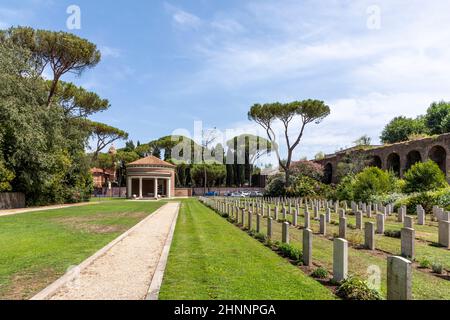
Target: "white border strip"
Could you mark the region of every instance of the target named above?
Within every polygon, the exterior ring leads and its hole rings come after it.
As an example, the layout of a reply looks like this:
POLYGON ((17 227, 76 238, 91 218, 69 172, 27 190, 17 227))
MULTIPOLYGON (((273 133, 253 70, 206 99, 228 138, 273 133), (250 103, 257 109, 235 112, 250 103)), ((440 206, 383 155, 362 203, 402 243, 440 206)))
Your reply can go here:
POLYGON ((66 284, 73 280, 79 273, 90 265, 96 260, 125 238, 131 233, 149 220, 151 220, 157 213, 165 208, 169 204, 166 204, 153 212, 147 217, 134 226, 101 249, 78 265, 78 268, 74 268, 73 271, 69 271, 47 287, 31 298, 30 300, 48 300, 62 287, 66 284))
POLYGON ((175 229, 180 208, 180 203, 178 203, 177 212, 173 219, 172 225, 167 238, 166 239, 157 267, 155 270, 147 295, 145 299, 148 300, 158 300, 159 294, 163 279, 167 263, 171 245, 175 229))

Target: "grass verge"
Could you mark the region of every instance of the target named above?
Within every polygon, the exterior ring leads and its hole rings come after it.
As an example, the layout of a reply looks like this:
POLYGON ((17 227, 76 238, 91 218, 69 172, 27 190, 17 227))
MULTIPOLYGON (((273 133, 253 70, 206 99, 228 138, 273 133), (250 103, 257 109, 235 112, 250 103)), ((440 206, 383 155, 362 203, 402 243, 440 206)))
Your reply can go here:
POLYGON ((203 300, 225 299, 250 300, 277 299, 306 300, 318 299, 323 300, 336 298, 329 290, 316 281, 306 275, 302 271, 261 244, 194 199, 183 200, 160 294, 160 300, 178 299, 203 300))

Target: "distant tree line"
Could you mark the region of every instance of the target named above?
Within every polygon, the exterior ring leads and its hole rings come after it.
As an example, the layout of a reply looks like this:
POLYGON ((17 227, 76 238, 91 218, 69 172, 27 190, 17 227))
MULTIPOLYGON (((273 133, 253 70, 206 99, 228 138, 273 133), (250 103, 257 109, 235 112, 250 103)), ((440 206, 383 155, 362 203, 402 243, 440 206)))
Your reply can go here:
POLYGON ((192 139, 181 136, 167 136, 142 144, 138 140, 136 144, 132 141, 127 141, 124 148, 118 149, 115 154, 105 153, 99 153, 92 166, 106 169, 114 168, 117 172, 118 182, 121 181, 121 186, 125 186, 126 164, 149 155, 155 156, 176 165, 176 187, 204 187, 225 186, 230 187, 259 186, 259 177, 261 170, 255 163, 263 156, 271 152, 272 148, 270 142, 263 138, 247 134, 232 138, 227 143, 226 149, 219 143, 206 150, 205 152, 220 160, 194 161, 202 158, 200 154, 204 148, 192 139), (187 157, 179 156, 188 161, 181 161, 172 158, 174 149, 181 143, 190 144, 191 154, 187 157), (205 182, 205 170, 206 172, 206 185, 205 182))
POLYGON ((402 116, 395 117, 392 121, 387 124, 382 132, 380 139, 383 143, 388 144, 412 140, 429 136, 442 134, 450 132, 450 102, 440 101, 442 102, 433 102, 427 110, 426 115, 421 115, 415 118, 409 118, 402 116))

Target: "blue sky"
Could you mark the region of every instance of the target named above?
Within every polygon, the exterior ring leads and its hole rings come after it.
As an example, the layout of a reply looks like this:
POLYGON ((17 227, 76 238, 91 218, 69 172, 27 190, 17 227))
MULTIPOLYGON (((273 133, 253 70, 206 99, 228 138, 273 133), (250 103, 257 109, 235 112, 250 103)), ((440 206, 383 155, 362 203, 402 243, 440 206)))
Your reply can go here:
POLYGON ((284 102, 310 98, 323 100, 330 105, 332 113, 322 124, 307 129, 303 144, 296 152, 296 157, 313 157, 319 150, 330 154, 341 147, 349 146, 361 135, 368 134, 376 144, 384 124, 396 115, 414 116, 424 113, 428 105, 434 100, 450 100, 450 2, 445 0, 421 1, 415 0, 351 1, 227 0, 142 1, 20 0, 0 0, 0 28, 16 25, 27 25, 37 28, 66 31, 67 10, 68 5, 78 5, 81 10, 81 29, 70 31, 97 44, 103 54, 102 62, 95 68, 87 71, 79 78, 65 78, 96 92, 111 101, 112 109, 95 116, 95 120, 102 121, 128 131, 132 139, 146 142, 182 128, 192 131, 194 121, 203 120, 204 126, 246 131, 256 127, 247 120, 247 111, 252 104, 279 101, 284 102), (370 23, 374 17, 379 21, 379 29, 370 23))

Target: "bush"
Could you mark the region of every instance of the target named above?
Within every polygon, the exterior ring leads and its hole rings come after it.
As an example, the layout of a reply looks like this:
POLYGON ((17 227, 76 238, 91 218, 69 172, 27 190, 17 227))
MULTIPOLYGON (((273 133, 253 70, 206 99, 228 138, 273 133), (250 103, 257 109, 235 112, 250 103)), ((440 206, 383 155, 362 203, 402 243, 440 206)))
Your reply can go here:
POLYGON ((420 193, 412 194, 407 197, 400 200, 395 203, 395 207, 397 208, 402 206, 406 206, 408 214, 417 214, 417 205, 422 205, 424 209, 428 213, 432 211, 432 207, 438 202, 437 198, 437 194, 432 192, 424 192, 420 193))
POLYGON ((349 175, 341 179, 340 183, 336 186, 335 197, 336 195, 336 200, 348 200, 350 201, 354 200, 354 186, 355 180, 353 176, 349 175))
POLYGON ((261 241, 265 241, 266 239, 266 238, 265 234, 261 233, 257 233, 253 236, 258 240, 261 241))
POLYGON ((376 290, 369 288, 365 281, 355 277, 351 277, 346 280, 344 280, 337 290, 336 294, 343 299, 350 300, 382 300, 380 293, 376 290))
POLYGON ((437 262, 434 262, 432 265, 432 269, 433 273, 439 274, 439 275, 443 274, 443 269, 444 269, 442 264, 437 262))
POLYGON ((316 189, 318 189, 319 182, 309 177, 305 176, 300 176, 295 179, 295 180, 294 184, 290 187, 287 190, 287 195, 290 197, 315 197, 316 195, 316 189))
POLYGON ((372 195, 377 195, 389 193, 393 191, 397 188, 398 180, 392 174, 382 170, 376 167, 370 167, 365 169, 360 173, 356 175, 355 180, 353 187, 354 193, 354 199, 352 200, 359 201, 368 202, 368 201, 372 195))
POLYGON ((444 208, 448 211, 450 211, 450 188, 447 188, 434 192, 432 195, 434 201, 434 205, 438 205, 440 207, 444 208))
POLYGON ((278 248, 283 256, 286 257, 287 257, 295 261, 297 261, 301 260, 302 256, 302 252, 298 249, 289 244, 288 244, 283 243, 278 245, 278 248))
POLYGON ((299 161, 292 164, 290 169, 293 176, 305 176, 313 179, 318 181, 323 179, 324 173, 324 169, 322 165, 316 163, 311 161, 303 160, 304 161, 299 161))
POLYGON ((311 275, 312 277, 320 279, 325 279, 327 278, 329 274, 327 270, 321 267, 320 267, 315 270, 314 271, 311 275))
POLYGON ((407 193, 423 192, 437 190, 442 188, 449 187, 444 174, 440 169, 438 165, 434 161, 430 160, 423 163, 417 163, 410 168, 405 174, 405 182, 404 191, 407 193))
POLYGON ((380 203, 385 206, 388 204, 393 204, 391 203, 398 204, 396 203, 404 200, 408 198, 408 195, 401 193, 394 192, 394 193, 385 194, 377 195, 373 195, 369 197, 369 202, 374 203, 380 203))
POLYGON ((430 260, 426 258, 421 258, 419 261, 419 267, 423 269, 431 268, 432 264, 430 260))
POLYGON ((285 187, 285 175, 279 174, 270 179, 268 184, 265 190, 265 195, 275 197, 283 196, 294 197, 326 197, 330 195, 332 191, 331 187, 317 180, 306 175, 292 176, 290 178, 290 186, 287 190, 285 187))
POLYGON ((384 233, 385 236, 393 238, 401 238, 401 231, 397 230, 386 230, 384 233))
POLYGON ((331 187, 325 184, 310 177, 306 176, 299 176, 295 178, 295 179, 291 187, 287 189, 287 196, 294 197, 322 197, 326 198, 331 192, 331 187))
POLYGON ((269 179, 268 183, 265 190, 265 195, 268 196, 275 197, 284 196, 286 195, 285 184, 285 178, 283 174, 277 174, 269 179))

